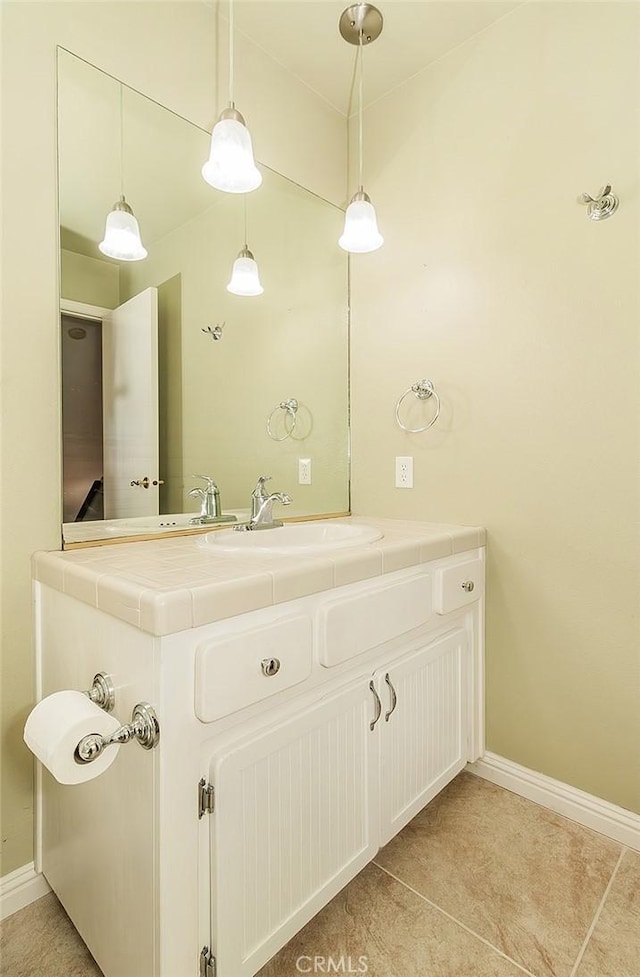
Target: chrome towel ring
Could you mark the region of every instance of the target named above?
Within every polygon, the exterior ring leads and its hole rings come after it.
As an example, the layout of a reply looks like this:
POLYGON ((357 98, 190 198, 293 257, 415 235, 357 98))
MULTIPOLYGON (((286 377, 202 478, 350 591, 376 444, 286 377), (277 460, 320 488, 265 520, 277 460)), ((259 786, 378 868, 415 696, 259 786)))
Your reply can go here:
POLYGON ((269 437, 276 442, 280 442, 289 438, 295 429, 297 421, 298 402, 295 398, 291 398, 286 401, 282 402, 275 406, 269 415, 267 420, 266 429, 269 437), (284 423, 285 433, 283 437, 277 437, 273 432, 271 424, 275 414, 281 410, 285 412, 284 423), (287 417, 289 417, 292 425, 287 429, 287 417))
POLYGON ((425 431, 434 425, 440 415, 441 405, 440 399, 431 381, 427 379, 420 379, 405 391, 399 399, 396 405, 395 416, 398 426, 404 431, 411 433, 420 433, 425 431), (400 410, 405 398, 412 392, 417 399, 423 401, 435 397, 436 409, 434 415, 426 425, 418 428, 410 428, 404 425, 400 419, 400 410))

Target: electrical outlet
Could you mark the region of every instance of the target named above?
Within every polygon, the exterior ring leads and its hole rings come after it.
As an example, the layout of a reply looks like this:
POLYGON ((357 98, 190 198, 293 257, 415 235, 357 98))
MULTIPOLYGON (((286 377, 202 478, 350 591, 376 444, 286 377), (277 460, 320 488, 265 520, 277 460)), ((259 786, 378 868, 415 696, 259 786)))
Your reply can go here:
POLYGON ((312 463, 310 458, 298 458, 298 484, 303 485, 312 485, 312 463))
POLYGON ((413 456, 397 456, 395 460, 395 487, 409 489, 413 488, 413 456))

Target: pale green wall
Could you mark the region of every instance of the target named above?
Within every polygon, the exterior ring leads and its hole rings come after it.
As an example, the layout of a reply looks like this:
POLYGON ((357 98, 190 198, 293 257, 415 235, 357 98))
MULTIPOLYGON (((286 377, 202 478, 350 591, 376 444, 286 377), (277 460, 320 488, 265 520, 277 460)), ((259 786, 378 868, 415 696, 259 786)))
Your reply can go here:
POLYGON ((68 299, 105 308, 116 308, 119 303, 119 267, 117 263, 90 257, 63 249, 61 253, 61 297, 68 299))
POLYGON ((353 509, 360 513, 484 525, 488 530, 487 642, 487 729, 489 750, 633 810, 640 811, 639 450, 640 395, 638 345, 640 314, 640 5, 615 3, 526 3, 375 104, 365 115, 366 187, 375 203, 386 245, 379 252, 353 260, 353 509), (432 379, 443 400, 442 418, 430 432, 410 437, 394 427, 393 408, 399 395, 422 375, 432 379), (620 211, 605 223, 590 222, 577 199, 582 191, 593 193, 609 180, 621 197, 620 211), (393 458, 414 455, 414 490, 393 488, 393 458))

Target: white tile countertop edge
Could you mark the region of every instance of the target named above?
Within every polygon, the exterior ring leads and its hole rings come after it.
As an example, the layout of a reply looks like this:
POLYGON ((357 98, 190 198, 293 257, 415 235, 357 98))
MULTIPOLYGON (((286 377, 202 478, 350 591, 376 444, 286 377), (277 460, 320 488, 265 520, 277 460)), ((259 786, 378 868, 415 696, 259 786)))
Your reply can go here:
POLYGON ((203 537, 186 536, 125 544, 90 547, 78 550, 34 553, 32 561, 34 579, 159 637, 405 568, 485 546, 486 536, 483 528, 352 516, 330 521, 362 523, 379 528, 384 534, 380 540, 325 554, 299 556, 264 554, 234 556, 217 552, 215 548, 203 543, 203 537))

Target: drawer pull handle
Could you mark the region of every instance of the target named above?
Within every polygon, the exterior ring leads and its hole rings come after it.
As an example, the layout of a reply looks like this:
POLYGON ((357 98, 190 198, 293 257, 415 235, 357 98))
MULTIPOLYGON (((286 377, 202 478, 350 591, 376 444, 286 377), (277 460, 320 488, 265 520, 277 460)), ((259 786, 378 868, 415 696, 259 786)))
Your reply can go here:
POLYGON ((391 707, 385 714, 385 722, 388 722, 390 717, 396 708, 397 702, 397 696, 396 691, 391 681, 388 673, 386 673, 384 679, 384 680, 387 685, 390 692, 391 700, 391 707))
POLYGON ((382 704, 379 696, 375 688, 373 680, 371 680, 369 684, 369 688, 373 695, 374 696, 376 711, 374 718, 370 723, 370 730, 372 731, 380 718, 382 711, 382 704))
POLYGON ((470 593, 475 589, 474 581, 470 580, 464 580, 461 585, 462 588, 465 592, 470 593))
POLYGON ((279 659, 275 658, 266 658, 261 661, 262 674, 268 677, 276 675, 280 669, 281 663, 279 659))

